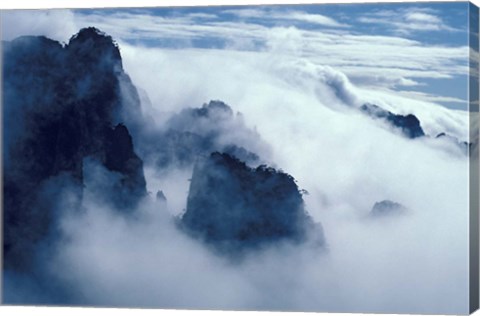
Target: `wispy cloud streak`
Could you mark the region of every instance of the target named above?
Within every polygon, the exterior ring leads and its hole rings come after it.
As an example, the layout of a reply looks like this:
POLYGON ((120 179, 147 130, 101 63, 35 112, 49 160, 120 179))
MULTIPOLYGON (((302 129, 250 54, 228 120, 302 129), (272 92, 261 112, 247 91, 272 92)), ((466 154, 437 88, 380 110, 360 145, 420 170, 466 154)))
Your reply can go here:
POLYGON ((460 30, 449 25, 441 18, 437 15, 435 10, 423 8, 407 8, 409 9, 391 10, 382 10, 366 14, 358 19, 358 22, 370 24, 378 24, 390 29, 395 33, 402 35, 408 35, 414 32, 435 32, 439 31, 448 32, 459 32, 460 30))

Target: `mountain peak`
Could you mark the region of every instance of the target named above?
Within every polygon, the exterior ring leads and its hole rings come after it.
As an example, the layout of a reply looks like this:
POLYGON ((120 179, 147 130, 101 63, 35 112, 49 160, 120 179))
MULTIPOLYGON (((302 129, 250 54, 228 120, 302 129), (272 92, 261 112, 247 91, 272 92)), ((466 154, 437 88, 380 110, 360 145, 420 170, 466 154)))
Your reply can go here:
POLYGON ((235 256, 240 255, 249 250, 260 249, 269 245, 284 242, 296 244, 312 241, 316 247, 321 247, 325 243, 321 226, 315 224, 304 208, 304 201, 294 179, 289 175, 266 166, 251 168, 237 158, 225 153, 214 152, 202 161, 198 161, 194 168, 187 203, 187 208, 181 219, 182 226, 187 232, 200 239, 220 253, 235 256))
MULTIPOLYGON (((136 95, 136 89, 122 70, 120 52, 113 39, 93 27, 80 30, 64 47, 59 42, 40 36, 31 36, 18 38, 1 47, 3 67, 2 71, 5 89, 3 97, 4 123, 8 136, 4 137, 3 158, 6 166, 4 174, 4 215, 5 221, 4 266, 18 270, 31 268, 34 256, 30 251, 52 231, 57 230, 57 223, 53 221, 57 198, 67 189, 72 191, 72 200, 81 201, 84 189, 94 187, 96 194, 126 215, 146 194, 146 184, 143 171, 143 160, 136 154, 133 141, 126 125, 115 125, 126 107, 138 108, 137 99, 130 97, 126 98, 125 93, 136 95), (97 181, 98 170, 105 170, 108 181, 97 181)), ((76 204, 70 208, 77 209, 76 204)))
POLYGON ((94 27, 88 27, 82 29, 76 34, 70 38, 68 45, 66 47, 68 50, 74 57, 87 62, 92 62, 96 64, 101 63, 105 63, 109 65, 113 64, 121 66, 121 57, 119 49, 112 37, 94 27))
POLYGON ((82 28, 79 32, 71 37, 68 44, 72 44, 72 42, 84 42, 90 39, 92 39, 96 41, 106 41, 104 42, 114 44, 112 37, 94 27, 88 27, 84 28, 82 28))

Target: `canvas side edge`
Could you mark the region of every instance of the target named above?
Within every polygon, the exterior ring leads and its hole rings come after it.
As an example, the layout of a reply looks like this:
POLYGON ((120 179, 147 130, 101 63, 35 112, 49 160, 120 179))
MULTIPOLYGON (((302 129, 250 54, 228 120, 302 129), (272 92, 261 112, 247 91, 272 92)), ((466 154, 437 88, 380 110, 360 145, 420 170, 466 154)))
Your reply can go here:
MULTIPOLYGON (((3 305, 4 297, 4 288, 3 277, 4 273, 3 266, 3 251, 4 247, 3 238, 4 231, 3 204, 3 156, 3 126, 4 128, 3 119, 3 38, 0 34, 0 189, 0 244, 1 248, 0 249, 0 306, 3 305)), ((4 10, 0 8, 0 28, 3 28, 3 14, 4 10)))
POLYGON ((479 150, 478 146, 479 134, 479 61, 479 8, 474 4, 469 2, 469 19, 468 23, 469 27, 469 76, 468 89, 469 111, 470 149, 469 174, 469 203, 470 207, 469 224, 469 312, 473 314, 479 307, 479 203, 479 150))

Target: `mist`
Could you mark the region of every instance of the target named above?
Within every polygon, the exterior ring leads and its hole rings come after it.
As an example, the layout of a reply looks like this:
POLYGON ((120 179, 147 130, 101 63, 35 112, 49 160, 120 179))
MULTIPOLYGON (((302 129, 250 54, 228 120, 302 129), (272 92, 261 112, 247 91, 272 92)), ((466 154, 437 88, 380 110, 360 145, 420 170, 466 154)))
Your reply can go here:
POLYGON ((113 211, 86 199, 86 215, 64 219, 64 231, 70 242, 61 247, 55 260, 72 284, 77 284, 89 303, 105 306, 137 306, 142 307, 334 311, 348 312, 449 313, 466 312, 468 236, 468 166, 467 157, 437 148, 431 139, 407 139, 392 129, 356 112, 352 99, 358 104, 375 101, 386 108, 416 113, 428 134, 447 130, 459 137, 466 135, 466 115, 423 102, 364 92, 348 82, 340 83, 338 78, 348 79, 338 73, 331 79, 324 72, 323 79, 288 82, 280 78, 291 78, 286 70, 301 72, 306 69, 282 67, 283 77, 279 78, 277 70, 248 54, 242 59, 235 53, 183 52, 136 48, 122 45, 122 54, 127 72, 149 95, 155 111, 175 111, 215 99, 225 100, 234 110, 242 113, 246 123, 253 127, 270 147, 270 163, 295 176, 300 188, 309 192, 304 198, 308 213, 323 226, 328 250, 320 251, 302 246, 280 245, 255 254, 239 262, 232 262, 212 252, 199 241, 190 238, 177 229, 171 215, 181 214, 188 194, 190 169, 172 167, 168 172, 158 173, 153 165, 145 166, 148 191, 164 190, 167 204, 147 201, 138 209, 139 219, 132 222, 117 217, 113 211), (400 203, 409 209, 409 213, 398 217, 372 218, 369 213, 376 202, 387 199, 400 203), (236 61, 228 72, 223 71, 223 65, 231 62, 232 57, 236 61), (156 75, 149 78, 141 69, 147 69, 156 75), (159 81, 167 84, 160 89, 154 83, 159 81), (162 80, 161 73, 168 74, 169 80, 162 80), (182 80, 187 77, 190 82, 186 85, 182 80), (180 89, 183 94, 173 94, 180 89))

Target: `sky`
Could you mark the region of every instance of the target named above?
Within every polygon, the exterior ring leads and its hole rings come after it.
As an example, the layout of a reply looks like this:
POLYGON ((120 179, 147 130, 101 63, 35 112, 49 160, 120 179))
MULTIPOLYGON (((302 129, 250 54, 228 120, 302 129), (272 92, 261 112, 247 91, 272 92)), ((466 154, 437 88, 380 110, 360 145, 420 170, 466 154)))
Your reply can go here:
POLYGON ((7 40, 29 32, 45 33, 64 42, 80 27, 94 25, 112 36, 118 41, 135 45, 173 49, 191 49, 249 51, 260 53, 274 51, 280 54, 300 57, 314 64, 331 66, 345 73, 354 84, 379 90, 391 91, 417 99, 434 102, 455 109, 467 109, 466 96, 468 42, 467 31, 467 2, 450 3, 342 4, 256 6, 187 7, 120 9, 96 9, 41 11, 4 11, 2 37, 7 40))

